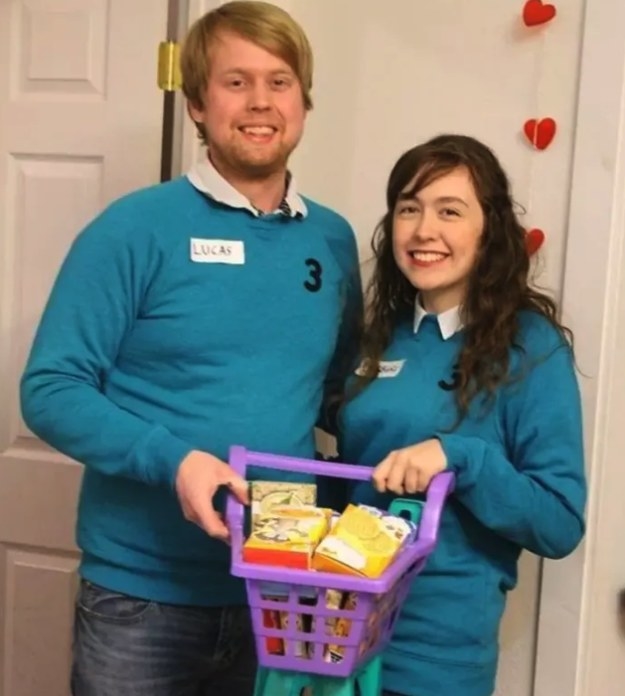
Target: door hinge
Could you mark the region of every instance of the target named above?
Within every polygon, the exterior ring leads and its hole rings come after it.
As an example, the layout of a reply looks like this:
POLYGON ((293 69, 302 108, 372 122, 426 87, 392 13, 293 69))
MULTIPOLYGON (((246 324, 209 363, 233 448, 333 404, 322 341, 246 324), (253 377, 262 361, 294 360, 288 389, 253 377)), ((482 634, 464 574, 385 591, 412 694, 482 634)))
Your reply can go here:
POLYGON ((162 91, 171 92, 179 90, 182 84, 182 79, 180 69, 180 46, 177 42, 171 41, 164 41, 159 44, 158 57, 158 86, 162 91))

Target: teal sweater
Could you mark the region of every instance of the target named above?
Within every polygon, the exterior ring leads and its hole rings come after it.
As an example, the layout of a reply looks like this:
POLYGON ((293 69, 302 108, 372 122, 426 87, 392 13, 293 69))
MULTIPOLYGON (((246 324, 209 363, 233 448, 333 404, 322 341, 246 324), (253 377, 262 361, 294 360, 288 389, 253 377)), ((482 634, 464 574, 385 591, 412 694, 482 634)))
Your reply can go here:
POLYGON ((314 429, 325 389, 332 390, 341 380, 341 360, 361 304, 355 238, 348 224, 335 213, 308 200, 308 217, 292 218, 279 214, 256 217, 246 210, 229 208, 202 195, 183 177, 172 182, 136 192, 112 204, 78 236, 62 266, 41 321, 20 389, 24 422, 45 442, 85 465, 77 525, 78 543, 83 552, 81 576, 110 589, 161 602, 200 605, 222 605, 245 601, 243 584, 229 577, 229 548, 184 519, 173 486, 179 462, 193 449, 204 450, 226 460, 230 445, 303 457, 314 457, 314 429), (205 263, 216 254, 222 263, 205 263))
MULTIPOLYGON (((489 696, 493 694, 498 656, 498 631, 507 593, 516 586, 518 557, 523 549, 548 558, 560 558, 571 552, 581 540, 584 530, 585 485, 580 400, 571 352, 551 325, 533 312, 521 314, 518 342, 524 350, 512 349, 510 373, 520 379, 499 388, 492 408, 485 410, 482 403, 474 403, 467 418, 452 432, 447 432, 455 420, 453 368, 462 344, 462 331, 443 341, 435 318, 427 316, 416 334, 409 323, 398 327, 384 360, 405 360, 397 376, 378 378, 345 408, 341 452, 343 460, 374 466, 393 450, 438 436, 457 481, 456 491, 444 511, 437 548, 413 585, 384 658, 384 688, 408 696, 489 696)), ((359 484, 353 493, 354 499, 384 506, 389 499, 374 492, 370 485, 359 484)))

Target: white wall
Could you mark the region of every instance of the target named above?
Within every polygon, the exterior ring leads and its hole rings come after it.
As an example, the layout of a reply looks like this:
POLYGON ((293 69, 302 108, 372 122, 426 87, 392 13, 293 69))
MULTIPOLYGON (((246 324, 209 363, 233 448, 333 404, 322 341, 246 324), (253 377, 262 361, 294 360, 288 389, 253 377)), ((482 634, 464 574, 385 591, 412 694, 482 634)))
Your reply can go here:
MULTIPOLYGON (((370 258, 369 241, 373 228, 384 211, 384 190, 390 167, 402 151, 442 131, 462 132, 480 138, 495 150, 511 177, 516 200, 525 208, 524 225, 543 227, 548 237, 537 264, 540 283, 560 293, 565 246, 584 0, 570 0, 559 4, 557 19, 542 28, 527 29, 519 19, 523 3, 482 0, 478 3, 440 0, 434 2, 355 0, 284 0, 276 2, 292 13, 306 29, 315 52, 314 110, 309 118, 306 135, 293 162, 301 190, 344 213, 357 230, 362 260, 370 258), (520 133, 526 118, 551 116, 558 121, 558 133, 550 149, 538 152, 529 147, 520 133)), ((521 564, 519 589, 511 595, 502 633, 502 656, 497 693, 501 696, 530 696, 533 677, 539 561, 527 554, 521 564)), ((553 696, 569 696, 564 690, 553 696)))

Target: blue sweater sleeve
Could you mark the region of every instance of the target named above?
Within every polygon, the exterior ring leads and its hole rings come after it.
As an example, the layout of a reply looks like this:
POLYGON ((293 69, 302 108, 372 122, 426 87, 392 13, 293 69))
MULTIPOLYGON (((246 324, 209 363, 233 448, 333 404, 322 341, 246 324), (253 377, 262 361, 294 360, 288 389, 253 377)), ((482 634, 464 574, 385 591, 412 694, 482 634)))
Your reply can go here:
POLYGON ((363 295, 357 247, 353 229, 343 220, 343 235, 333 243, 336 259, 344 274, 342 318, 335 350, 324 383, 324 397, 318 426, 332 435, 337 435, 337 413, 348 374, 353 369, 358 352, 363 320, 363 295))
POLYGON ((518 384, 505 387, 499 395, 503 402, 505 437, 510 459, 499 450, 477 437, 448 434, 437 434, 446 455, 449 468, 455 472, 457 479, 456 496, 486 527, 534 553, 549 558, 562 558, 575 549, 584 534, 584 511, 586 494, 580 397, 571 350, 568 346, 561 345, 551 351, 546 358, 536 363, 518 384))
POLYGON ((353 369, 358 352, 363 322, 363 294, 355 235, 349 224, 340 217, 341 223, 339 230, 342 234, 330 240, 338 264, 344 274, 343 287, 343 310, 335 350, 324 383, 323 403, 317 423, 318 427, 335 436, 337 432, 337 414, 348 374, 353 369))
POLYGON ((113 403, 102 392, 107 373, 114 364, 122 341, 133 325, 151 278, 165 258, 153 238, 132 227, 126 207, 117 203, 103 213, 78 236, 61 267, 39 325, 21 384, 21 409, 26 424, 41 439, 68 456, 104 474, 125 476, 151 484, 173 484, 178 465, 192 447, 156 423, 147 422, 113 403))

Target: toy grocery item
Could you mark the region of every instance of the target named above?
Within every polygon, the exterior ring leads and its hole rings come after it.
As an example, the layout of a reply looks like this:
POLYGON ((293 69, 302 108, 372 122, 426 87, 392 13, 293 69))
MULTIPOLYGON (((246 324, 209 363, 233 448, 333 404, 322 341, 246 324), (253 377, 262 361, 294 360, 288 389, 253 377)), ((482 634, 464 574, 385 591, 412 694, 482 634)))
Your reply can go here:
POLYGON ((260 517, 270 515, 275 507, 284 506, 299 507, 316 505, 317 499, 317 486, 313 483, 260 481, 250 482, 250 493, 252 520, 254 526, 260 517))

